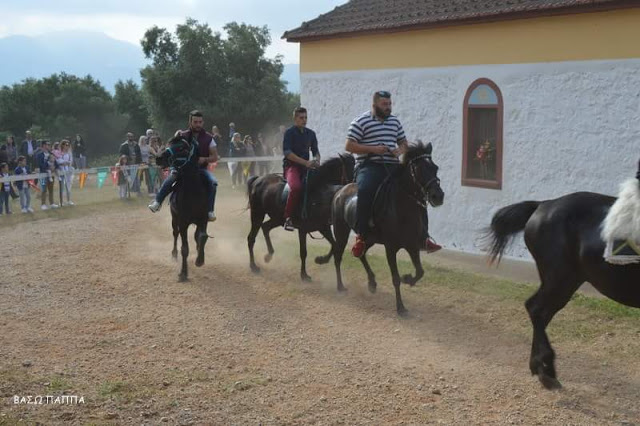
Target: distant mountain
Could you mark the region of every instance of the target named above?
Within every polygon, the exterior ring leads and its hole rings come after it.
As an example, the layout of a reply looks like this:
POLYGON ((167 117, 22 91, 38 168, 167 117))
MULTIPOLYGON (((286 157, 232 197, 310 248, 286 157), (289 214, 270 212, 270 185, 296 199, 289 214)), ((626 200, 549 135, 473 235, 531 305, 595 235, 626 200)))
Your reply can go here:
POLYGON ((0 68, 0 85, 10 85, 21 81, 29 77, 41 78, 56 73, 64 72, 79 76, 90 74, 108 90, 113 92, 115 83, 119 80, 131 79, 140 84, 139 70, 147 65, 141 47, 111 38, 100 32, 64 31, 34 37, 20 36, 12 36, 0 39, 0 55, 3 59, 3 64, 0 68))
MULTIPOLYGON (((101 32, 73 31, 62 31, 33 37, 23 36, 11 36, 0 39, 0 57, 3 63, 0 67, 0 86, 16 84, 29 77, 41 78, 56 73, 64 72, 82 77, 89 74, 101 82, 106 89, 113 93, 115 83, 119 80, 131 79, 139 84, 140 80, 139 70, 147 65, 148 61, 143 55, 141 47, 130 43, 114 39, 101 32)), ((281 79, 288 81, 288 91, 300 92, 299 64, 286 64, 281 79)))

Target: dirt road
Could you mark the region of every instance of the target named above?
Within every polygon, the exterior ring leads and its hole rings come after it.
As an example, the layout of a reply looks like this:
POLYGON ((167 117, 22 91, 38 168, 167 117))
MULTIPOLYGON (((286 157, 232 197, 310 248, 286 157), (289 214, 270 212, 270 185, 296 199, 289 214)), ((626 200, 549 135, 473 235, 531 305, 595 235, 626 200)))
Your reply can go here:
MULTIPOLYGON (((603 317, 606 328, 590 333, 590 324, 584 324, 584 338, 550 334, 558 354, 558 369, 564 388, 558 392, 545 391, 528 372, 530 328, 522 302, 498 301, 495 306, 476 293, 430 283, 430 273, 414 288, 403 288, 405 304, 412 314, 408 319, 398 319, 388 276, 380 276, 378 294, 368 294, 364 272, 357 269, 346 272, 347 295, 336 294, 332 265, 308 267, 314 283, 299 283, 294 235, 274 230, 276 255, 258 277, 249 271, 246 250, 247 214, 241 212, 245 200, 240 193, 221 196, 218 221, 209 230, 216 237, 208 242, 206 265, 197 269, 190 258, 190 283, 177 283, 178 266, 170 257, 171 244, 168 208, 153 216, 139 203, 88 217, 81 214, 66 220, 43 220, 1 228, 0 272, 0 425, 19 421, 70 424, 382 424, 640 424, 640 351, 640 323, 621 324, 603 317), (15 405, 14 395, 82 395, 84 405, 15 405)), ((265 253, 264 243, 259 235, 258 259, 265 253)), ((571 315, 570 311, 555 318, 560 324, 571 315)), ((316 252, 325 250, 324 242, 313 243, 316 252)))

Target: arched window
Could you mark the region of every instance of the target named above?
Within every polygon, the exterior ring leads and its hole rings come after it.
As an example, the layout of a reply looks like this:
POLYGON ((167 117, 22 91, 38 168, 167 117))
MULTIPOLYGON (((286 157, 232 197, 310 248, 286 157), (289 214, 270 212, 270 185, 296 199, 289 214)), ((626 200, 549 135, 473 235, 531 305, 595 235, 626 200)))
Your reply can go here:
POLYGON ((463 123, 463 144, 462 185, 496 189, 502 189, 503 125, 503 102, 501 92, 495 83, 488 79, 482 78, 473 82, 468 89, 464 100, 463 123))

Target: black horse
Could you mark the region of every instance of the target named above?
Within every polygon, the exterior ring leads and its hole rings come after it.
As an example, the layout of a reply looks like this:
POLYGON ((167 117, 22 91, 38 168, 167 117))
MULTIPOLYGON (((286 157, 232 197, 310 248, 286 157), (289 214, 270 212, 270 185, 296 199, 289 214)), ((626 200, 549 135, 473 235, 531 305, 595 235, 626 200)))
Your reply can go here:
MULTIPOLYGON (((437 175, 438 167, 432 160, 432 145, 419 144, 409 148, 405 155, 402 163, 395 173, 389 176, 378 192, 374 206, 373 219, 375 226, 367 240, 365 252, 360 258, 368 276, 368 287, 370 292, 375 293, 377 285, 375 278, 366 258, 366 251, 376 243, 385 245, 386 256, 391 272, 396 295, 396 307, 399 315, 408 314, 401 298, 400 288, 401 278, 398 271, 396 256, 399 249, 405 249, 409 254, 416 271, 415 277, 409 274, 402 276, 402 282, 413 286, 424 274, 420 259, 420 248, 423 241, 422 230, 425 211, 429 203, 436 208, 444 203, 444 195, 437 175)), ((340 267, 344 250, 351 230, 355 227, 357 196, 357 183, 346 186, 337 193, 333 201, 332 215, 336 245, 334 252, 338 291, 344 291, 340 267)))
MULTIPOLYGON (((303 281, 311 281, 310 277, 306 271, 306 260, 307 254, 306 239, 307 233, 319 231, 331 245, 329 254, 315 258, 316 263, 321 264, 327 263, 330 259, 333 251, 334 241, 330 226, 331 212, 331 200, 338 189, 353 180, 353 173, 355 161, 352 155, 341 155, 329 159, 308 175, 307 182, 307 203, 303 207, 304 218, 294 218, 294 224, 298 224, 298 233, 300 250, 301 268, 300 274, 303 281)), ((283 195, 286 182, 280 175, 270 174, 262 177, 252 176, 247 183, 247 187, 251 217, 251 229, 247 239, 250 258, 250 269, 256 273, 261 271, 255 262, 253 250, 257 233, 262 228, 268 250, 264 258, 264 262, 270 262, 274 252, 269 233, 273 228, 284 225, 284 215, 285 201, 283 195), (264 221, 265 215, 269 215, 269 220, 264 221)))
POLYGON ((489 253, 491 262, 499 261, 506 247, 517 233, 523 230, 526 246, 535 260, 541 281, 541 287, 525 304, 533 326, 533 340, 529 366, 532 374, 537 375, 541 383, 548 389, 559 388, 554 362, 555 355, 545 330, 554 315, 563 308, 582 284, 588 281, 602 294, 622 304, 640 308, 640 264, 618 266, 607 263, 603 257, 606 245, 601 236, 601 225, 616 198, 605 195, 587 192, 577 192, 549 201, 527 201, 501 208, 493 217, 489 234, 490 242, 489 253))
MULTIPOLYGON (((204 248, 208 238, 207 230, 208 220, 207 191, 206 183, 199 170, 197 163, 197 156, 193 155, 188 161, 175 168, 178 172, 177 180, 170 198, 170 206, 174 241, 172 253, 173 258, 177 260, 177 238, 181 236, 181 243, 182 266, 178 279, 183 282, 188 280, 187 259, 189 252, 188 237, 187 230, 192 223, 196 225, 195 237, 197 252, 195 264, 198 268, 204 264, 204 248)), ((173 160, 170 149, 165 151, 155 160, 159 166, 170 166, 173 160)), ((177 136, 170 141, 169 146, 187 142, 181 141, 181 137, 177 136)))

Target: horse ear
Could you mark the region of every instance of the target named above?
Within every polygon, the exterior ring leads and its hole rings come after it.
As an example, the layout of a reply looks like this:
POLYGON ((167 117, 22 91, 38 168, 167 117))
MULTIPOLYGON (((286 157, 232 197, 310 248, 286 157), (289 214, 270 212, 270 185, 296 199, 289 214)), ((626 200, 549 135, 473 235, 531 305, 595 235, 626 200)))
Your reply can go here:
POLYGON ((427 155, 431 155, 432 153, 433 148, 432 143, 428 143, 425 148, 425 150, 427 155))

